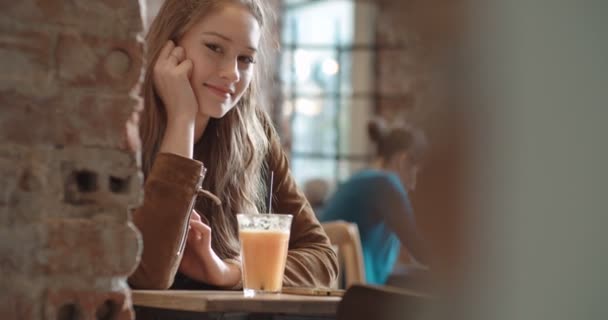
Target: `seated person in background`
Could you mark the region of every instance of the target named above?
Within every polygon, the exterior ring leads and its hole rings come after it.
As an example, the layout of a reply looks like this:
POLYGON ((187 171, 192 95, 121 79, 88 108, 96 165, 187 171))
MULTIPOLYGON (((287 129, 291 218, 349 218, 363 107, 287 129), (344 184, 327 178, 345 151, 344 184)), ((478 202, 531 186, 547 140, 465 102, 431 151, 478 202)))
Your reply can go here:
POLYGON ((190 1, 186 0, 166 0, 147 34, 146 76, 143 84, 144 104, 140 127, 142 142, 142 166, 145 179, 143 204, 133 212, 133 221, 141 233, 144 245, 140 262, 128 281, 132 287, 142 289, 168 289, 239 288, 241 281, 241 265, 236 213, 266 212, 268 173, 274 173, 272 210, 293 215, 283 286, 329 287, 336 281, 338 269, 336 255, 305 197, 297 188, 278 138, 267 115, 258 104, 257 72, 264 68, 256 61, 262 57, 263 26, 269 23, 264 19, 263 0, 190 1))
POLYGON ((377 145, 377 156, 371 167, 355 174, 347 181, 339 186, 337 190, 327 201, 323 211, 319 215, 322 221, 344 220, 358 224, 363 250, 366 280, 370 284, 385 284, 399 255, 400 245, 404 245, 417 262, 426 263, 426 254, 420 234, 416 225, 414 214, 407 192, 415 188, 419 161, 426 146, 426 139, 422 132, 409 128, 401 127, 382 130, 381 122, 376 121, 369 124, 368 128, 370 137, 377 145))
POLYGON ((323 178, 314 178, 305 182, 303 189, 304 194, 313 208, 314 212, 318 212, 322 211, 322 209, 332 188, 329 181, 323 178))

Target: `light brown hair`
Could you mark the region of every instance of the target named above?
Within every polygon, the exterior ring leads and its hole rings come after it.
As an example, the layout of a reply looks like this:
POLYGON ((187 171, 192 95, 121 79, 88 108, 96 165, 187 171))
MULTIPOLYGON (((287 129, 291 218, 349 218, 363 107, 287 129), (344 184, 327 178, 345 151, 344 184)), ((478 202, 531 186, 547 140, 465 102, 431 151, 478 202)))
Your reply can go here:
POLYGON ((377 156, 385 162, 389 161, 393 156, 401 152, 405 151, 408 157, 412 163, 420 163, 428 145, 426 137, 422 131, 411 126, 405 125, 389 128, 384 127, 376 121, 371 121, 368 125, 368 133, 371 140, 376 144, 377 156))
POLYGON ((258 107, 259 95, 258 80, 261 76, 263 60, 268 47, 264 42, 268 38, 266 11, 264 7, 264 0, 166 0, 152 24, 146 37, 147 51, 146 57, 147 65, 143 87, 144 107, 140 129, 142 140, 142 164, 144 175, 148 175, 157 154, 166 129, 167 119, 164 105, 154 88, 152 71, 161 50, 168 40, 177 41, 189 28, 209 14, 228 4, 239 4, 247 8, 259 23, 262 33, 256 61, 255 74, 249 86, 235 107, 220 119, 210 119, 203 136, 194 146, 194 158, 203 162, 208 170, 202 187, 216 195, 222 200, 222 210, 218 210, 209 200, 199 199, 196 207, 208 222, 212 230, 212 247, 221 258, 237 257, 239 248, 235 213, 252 212, 264 210, 265 186, 265 158, 268 151, 269 142, 265 129, 270 123, 267 114, 258 107))

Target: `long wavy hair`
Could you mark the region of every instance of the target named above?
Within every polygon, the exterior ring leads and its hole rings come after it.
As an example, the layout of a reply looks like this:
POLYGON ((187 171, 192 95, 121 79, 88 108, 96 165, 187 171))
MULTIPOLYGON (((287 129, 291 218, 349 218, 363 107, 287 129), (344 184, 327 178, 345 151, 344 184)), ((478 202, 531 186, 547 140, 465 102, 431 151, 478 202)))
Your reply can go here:
POLYGON ((240 4, 248 8, 259 24, 262 31, 254 76, 249 86, 235 107, 220 119, 210 119, 203 135, 194 147, 194 158, 203 162, 208 170, 202 187, 219 197, 222 202, 221 210, 208 199, 199 197, 196 207, 212 229, 212 247, 221 258, 233 258, 238 256, 239 246, 237 234, 236 212, 254 212, 264 210, 266 165, 265 160, 269 147, 269 139, 266 131, 270 123, 267 114, 257 105, 260 100, 258 83, 263 71, 262 65, 268 50, 264 41, 271 39, 265 26, 268 22, 263 0, 166 0, 152 24, 146 37, 147 50, 146 57, 147 64, 143 88, 144 106, 140 128, 142 143, 142 167, 145 177, 150 170, 160 147, 167 125, 165 106, 154 88, 152 71, 162 48, 169 39, 176 41, 190 28, 201 19, 228 4, 240 4))

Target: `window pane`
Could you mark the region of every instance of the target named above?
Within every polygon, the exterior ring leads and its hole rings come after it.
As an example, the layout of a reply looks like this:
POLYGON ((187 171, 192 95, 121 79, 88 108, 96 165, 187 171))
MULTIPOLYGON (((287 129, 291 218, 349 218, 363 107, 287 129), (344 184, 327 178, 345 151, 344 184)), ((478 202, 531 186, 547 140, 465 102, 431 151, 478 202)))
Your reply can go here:
POLYGON ((292 173, 299 187, 302 189, 307 180, 321 178, 330 181, 336 181, 336 161, 332 159, 297 158, 294 157, 291 162, 292 173))
POLYGON ((353 174, 367 167, 369 163, 365 160, 342 160, 338 162, 338 170, 337 183, 343 182, 347 180, 353 174))
POLYGON ((282 53, 281 70, 281 74, 283 86, 283 92, 286 97, 292 96, 294 90, 303 95, 317 97, 336 92, 337 90, 340 69, 337 60, 337 51, 333 49, 313 49, 299 48, 295 50, 286 50, 282 53))
POLYGON ((369 2, 361 1, 356 1, 354 8, 354 28, 353 37, 354 35, 353 43, 360 45, 372 45, 375 43, 376 21, 378 3, 373 1, 369 2))
POLYGON ((311 153, 336 154, 336 141, 338 134, 335 123, 336 114, 335 99, 322 99, 300 98, 295 100, 287 102, 289 108, 293 109, 292 120, 292 126, 293 140, 292 148, 294 153, 311 153))
POLYGON ((282 35, 282 39, 283 43, 289 44, 297 42, 318 45, 348 44, 352 43, 354 27, 353 25, 354 13, 354 5, 353 1, 344 0, 344 1, 335 0, 331 1, 309 1, 305 3, 285 3, 284 29, 282 35))
POLYGON ((362 157, 367 157, 371 151, 370 141, 368 135, 367 124, 372 114, 373 102, 373 97, 363 97, 354 99, 341 99, 340 108, 340 125, 339 129, 340 149, 340 153, 362 157))
POLYGON ((374 74, 374 56, 373 49, 370 48, 365 50, 348 51, 341 53, 340 66, 340 86, 342 94, 370 94, 375 91, 374 74))
POLYGON ((299 48, 294 51, 286 50, 282 53, 281 70, 281 75, 284 95, 288 97, 292 95, 292 91, 296 90, 304 95, 312 96, 335 95, 340 87, 340 93, 344 95, 361 94, 371 94, 374 90, 374 72, 373 65, 375 57, 371 48, 368 50, 344 51, 339 54, 339 59, 337 49, 326 49, 322 50, 314 49, 299 48))

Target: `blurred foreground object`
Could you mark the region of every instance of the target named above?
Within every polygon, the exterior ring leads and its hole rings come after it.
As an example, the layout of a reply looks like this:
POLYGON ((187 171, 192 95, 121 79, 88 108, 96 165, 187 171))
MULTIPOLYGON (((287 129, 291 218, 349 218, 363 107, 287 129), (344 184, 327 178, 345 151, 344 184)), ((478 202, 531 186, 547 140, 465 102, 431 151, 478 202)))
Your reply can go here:
POLYGON ((419 315, 424 304, 428 302, 430 298, 424 295, 418 294, 414 292, 390 287, 380 286, 352 285, 346 292, 338 307, 337 320, 366 320, 371 319, 394 320, 399 320, 416 319, 419 315))

